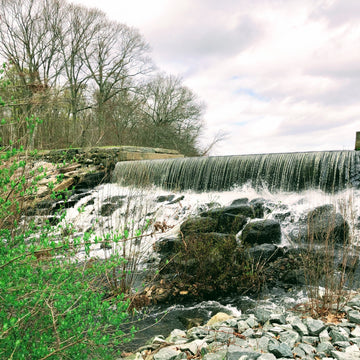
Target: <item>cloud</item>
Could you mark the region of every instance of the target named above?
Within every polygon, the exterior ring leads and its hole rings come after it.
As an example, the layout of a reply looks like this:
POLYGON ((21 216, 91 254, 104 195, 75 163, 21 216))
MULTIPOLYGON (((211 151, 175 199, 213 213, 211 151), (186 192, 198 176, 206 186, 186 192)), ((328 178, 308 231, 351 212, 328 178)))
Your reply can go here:
POLYGON ((134 0, 136 4, 120 11, 121 2, 103 0, 99 5, 112 3, 111 16, 122 21, 125 15, 136 20, 135 24, 153 48, 153 56, 160 69, 183 77, 184 81, 207 105, 205 117, 206 129, 202 142, 207 144, 220 129, 230 134, 228 138, 216 147, 213 153, 218 155, 233 154, 354 148, 354 132, 359 130, 360 107, 358 103, 360 92, 360 2, 356 0, 226 0, 201 0, 193 1, 153 0, 153 12, 147 0, 134 0))

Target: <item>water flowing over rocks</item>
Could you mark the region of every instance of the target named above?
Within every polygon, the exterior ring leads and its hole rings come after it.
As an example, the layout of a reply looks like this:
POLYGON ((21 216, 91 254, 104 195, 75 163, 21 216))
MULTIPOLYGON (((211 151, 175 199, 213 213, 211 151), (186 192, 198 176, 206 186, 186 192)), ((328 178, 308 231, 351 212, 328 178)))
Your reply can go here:
POLYGON ((289 310, 273 304, 260 305, 255 309, 236 317, 227 316, 221 313, 214 316, 206 325, 194 327, 186 331, 178 329, 172 330, 168 337, 156 336, 149 344, 144 346, 134 354, 123 359, 144 359, 171 360, 197 358, 208 360, 237 359, 250 360, 299 359, 310 360, 324 359, 329 360, 353 360, 360 359, 360 295, 356 295, 347 303, 341 316, 324 319, 313 319, 297 309, 289 310))

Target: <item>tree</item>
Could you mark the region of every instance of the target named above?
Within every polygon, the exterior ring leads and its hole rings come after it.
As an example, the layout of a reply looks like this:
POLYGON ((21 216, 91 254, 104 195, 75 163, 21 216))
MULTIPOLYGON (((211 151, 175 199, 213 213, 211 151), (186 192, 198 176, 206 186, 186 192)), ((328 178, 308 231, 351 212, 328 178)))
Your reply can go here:
POLYGON ((95 111, 99 129, 104 127, 105 120, 104 111, 106 103, 121 92, 129 90, 134 87, 135 79, 150 72, 152 68, 152 64, 147 54, 150 49, 138 31, 123 24, 119 24, 114 22, 103 21, 99 26, 99 30, 92 42, 92 46, 85 48, 84 60, 87 66, 94 89, 95 111))
POLYGON ((69 116, 72 121, 72 127, 67 127, 67 140, 70 141, 70 129, 74 135, 79 130, 77 126, 79 113, 90 108, 86 100, 86 90, 89 79, 89 75, 84 60, 84 56, 87 48, 91 46, 91 42, 96 35, 99 29, 99 21, 103 21, 105 14, 97 10, 92 10, 79 6, 70 5, 63 9, 63 18, 67 20, 62 22, 58 35, 61 46, 59 48, 63 65, 64 73, 66 80, 64 85, 65 93, 65 97, 69 104, 69 116))
POLYGON ((169 75, 158 74, 147 83, 142 91, 143 103, 141 109, 144 116, 144 125, 148 130, 146 134, 149 146, 165 146, 176 149, 185 154, 190 155, 194 155, 198 154, 196 141, 203 126, 202 117, 204 106, 198 99, 196 95, 187 87, 183 85, 180 78, 169 75))

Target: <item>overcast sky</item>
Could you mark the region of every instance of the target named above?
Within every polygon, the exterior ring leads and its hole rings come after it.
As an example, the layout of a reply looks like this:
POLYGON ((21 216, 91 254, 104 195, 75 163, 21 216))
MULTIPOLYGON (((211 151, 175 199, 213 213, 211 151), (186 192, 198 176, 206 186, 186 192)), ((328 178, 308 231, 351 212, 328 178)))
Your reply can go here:
POLYGON ((181 76, 186 84, 206 103, 204 143, 208 143, 219 130, 228 133, 228 138, 214 148, 213 155, 256 153, 354 149, 356 131, 360 131, 360 0, 75 0, 71 2, 101 9, 112 19, 137 28, 151 46, 153 59, 161 70, 181 76))

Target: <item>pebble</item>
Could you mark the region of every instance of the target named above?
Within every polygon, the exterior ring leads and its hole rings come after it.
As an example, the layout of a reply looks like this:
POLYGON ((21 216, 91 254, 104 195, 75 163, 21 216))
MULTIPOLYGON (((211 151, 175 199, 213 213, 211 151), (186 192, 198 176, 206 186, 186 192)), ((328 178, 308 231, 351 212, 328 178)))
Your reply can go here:
POLYGON ((360 328, 359 324, 360 320, 360 294, 351 299, 344 308, 346 312, 346 319, 338 323, 327 323, 319 319, 303 318, 301 314, 279 307, 258 306, 253 313, 243 314, 237 318, 228 319, 218 322, 215 318, 205 326, 199 326, 186 331, 176 329, 164 340, 159 336, 153 340, 161 344, 161 349, 153 351, 150 355, 144 350, 133 355, 132 359, 137 358, 160 360, 177 360, 186 359, 189 354, 193 356, 207 360, 279 360, 292 359, 315 360, 319 359, 326 360, 360 360, 360 328))

